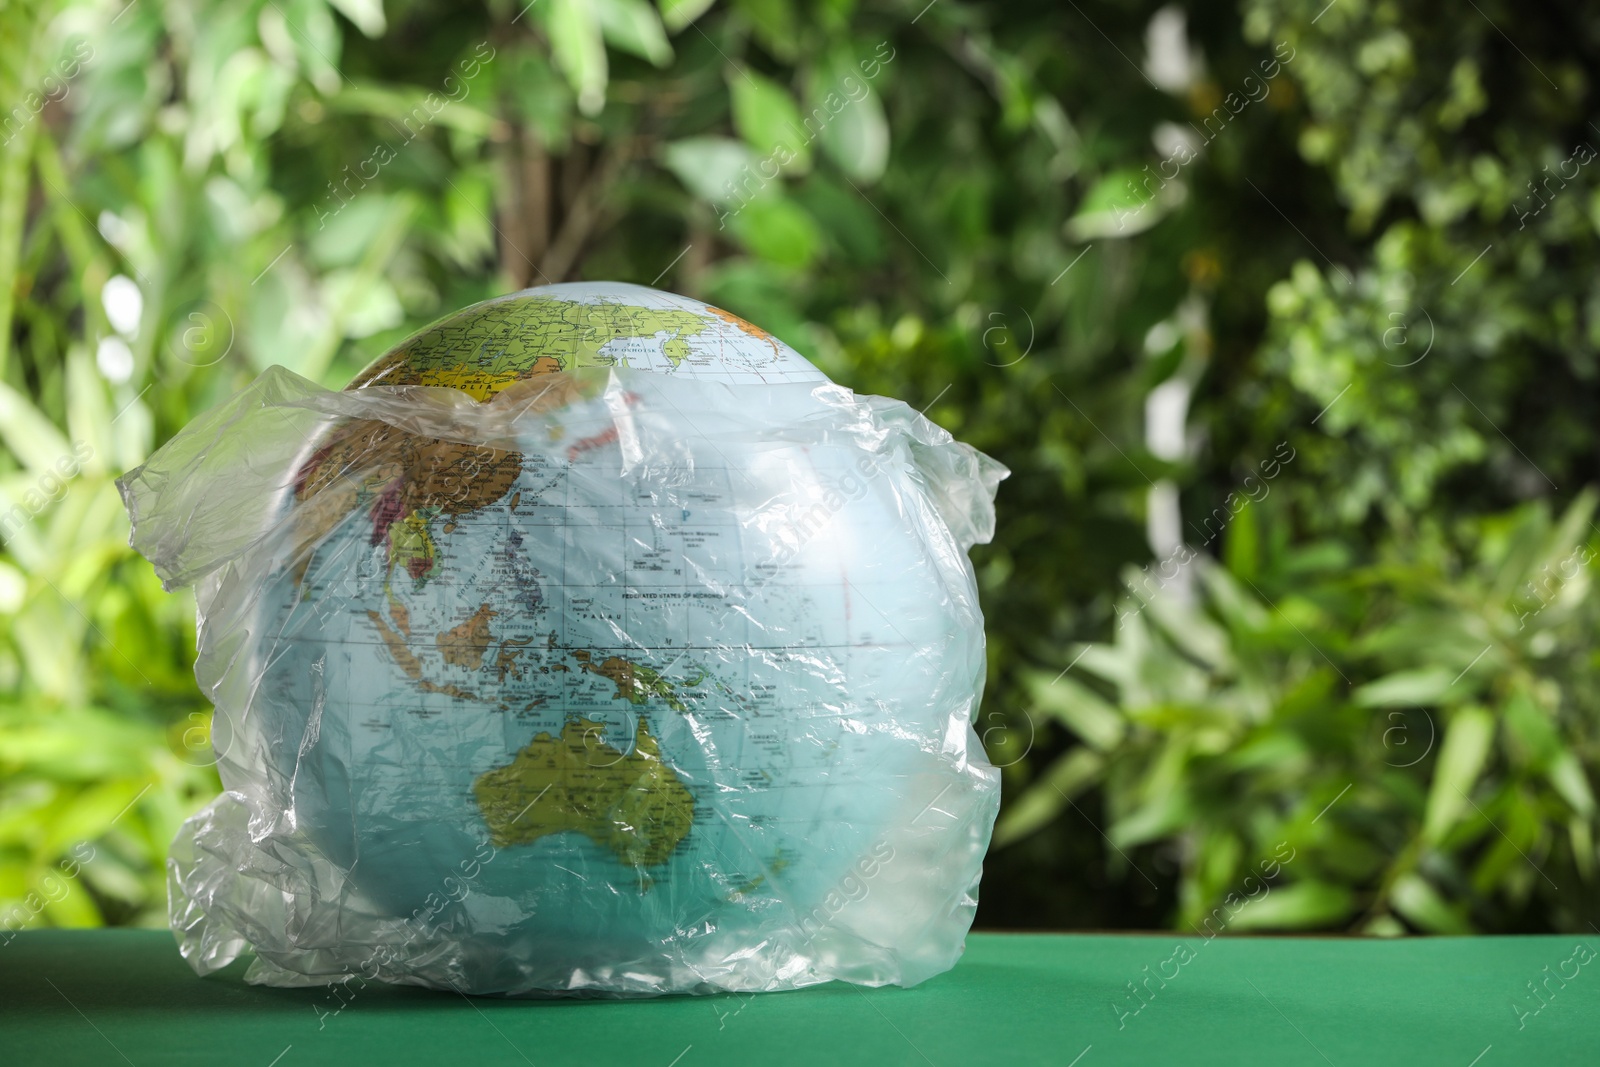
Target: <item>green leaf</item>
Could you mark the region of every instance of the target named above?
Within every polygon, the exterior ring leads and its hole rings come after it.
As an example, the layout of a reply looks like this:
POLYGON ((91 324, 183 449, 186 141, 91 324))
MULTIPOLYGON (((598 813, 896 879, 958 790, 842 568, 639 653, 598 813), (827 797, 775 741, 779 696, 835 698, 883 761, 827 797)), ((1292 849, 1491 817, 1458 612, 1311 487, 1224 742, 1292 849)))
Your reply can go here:
MULTIPOLYGON (((461 77, 457 83, 460 99, 452 100, 438 89, 405 88, 401 89, 365 82, 351 84, 328 102, 329 109, 338 113, 370 116, 390 121, 393 136, 384 143, 396 152, 431 127, 455 129, 481 137, 488 136, 495 127, 495 115, 468 101, 475 91, 483 92, 482 101, 488 100, 484 84, 461 77)), ((383 158, 370 148, 362 164, 369 166, 383 158)))
POLYGON ((1029 689, 1038 709, 1062 721, 1089 745, 1098 750, 1107 751, 1119 745, 1126 734, 1126 723, 1117 709, 1091 690, 1064 676, 1053 678, 1042 672, 1030 677, 1029 689))
MULTIPOLYGON (((1235 666, 1227 632, 1210 618, 1179 601, 1167 592, 1159 588, 1154 590, 1143 611, 1173 645, 1211 670, 1230 674, 1235 666)), ((1164 573, 1157 564, 1147 576, 1131 570, 1124 575, 1124 583, 1135 590, 1161 580, 1164 573)))
POLYGON ((755 200, 743 206, 729 221, 729 229, 745 246, 763 259, 779 266, 799 270, 809 265, 821 247, 821 235, 815 223, 801 206, 788 198, 776 196, 755 200))
POLYGON ((819 128, 822 148, 835 163, 856 181, 870 185, 881 178, 888 164, 890 144, 890 127, 880 96, 872 90, 870 82, 844 57, 822 68, 814 82, 810 100, 811 109, 803 121, 808 135, 813 136, 819 128))
POLYGON ((1542 710, 1533 695, 1524 686, 1519 686, 1501 708, 1501 718, 1513 755, 1541 769, 1547 768, 1562 750, 1564 743, 1550 716, 1542 710))
POLYGON ((1272 622, 1272 615, 1252 591, 1246 589, 1225 568, 1213 566, 1201 566, 1198 571, 1201 583, 1206 589, 1211 606, 1229 629, 1237 634, 1254 634, 1265 630, 1272 622))
POLYGON ((1228 767, 1236 771, 1266 771, 1293 772, 1300 768, 1307 768, 1313 764, 1314 751, 1300 735, 1286 732, 1257 734, 1235 748, 1225 761, 1228 767))
POLYGON ((1471 803, 1469 797, 1486 760, 1495 729, 1494 717, 1485 708, 1474 706, 1458 710, 1451 718, 1438 754, 1424 817, 1423 840, 1437 845, 1471 803))
POLYGON ((1391 892, 1391 904, 1402 916, 1426 931, 1443 934, 1470 934, 1474 932, 1469 922, 1454 908, 1445 902, 1437 890, 1420 876, 1413 873, 1398 878, 1391 892))
POLYGON ((103 920, 93 900, 78 879, 67 879, 58 867, 39 868, 31 878, 33 889, 46 901, 42 915, 48 918, 50 926, 99 926, 103 920))
POLYGON ((748 20, 757 41, 772 55, 788 63, 794 63, 798 58, 797 42, 801 39, 801 27, 798 21, 794 5, 790 0, 735 0, 739 14, 748 20))
POLYGON ((1266 892, 1238 909, 1227 929, 1239 931, 1327 928, 1352 914, 1356 906, 1355 896, 1348 887, 1319 881, 1298 881, 1279 887, 1269 887, 1266 892))
POLYGON ((1438 705, 1451 686, 1454 676, 1447 668, 1424 668, 1393 673, 1356 689, 1353 695, 1356 704, 1367 707, 1409 707, 1438 705))
POLYGON ((1092 186, 1065 227, 1066 236, 1075 241, 1087 241, 1102 238, 1130 237, 1149 229, 1186 200, 1186 187, 1179 180, 1157 187, 1147 173, 1130 167, 1115 170, 1105 175, 1092 186))
POLYGON ((811 166, 810 135, 802 123, 799 111, 788 91, 769 79, 742 68, 729 74, 729 84, 735 129, 761 158, 761 166, 781 172, 804 173, 811 166))
POLYGON ((712 6, 715 0, 657 0, 661 15, 667 29, 675 33, 686 27, 712 6))
POLYGON ((1260 547, 1260 534, 1256 508, 1247 504, 1234 517, 1224 533, 1222 546, 1224 564, 1230 573, 1244 581, 1256 581, 1259 577, 1260 547))
POLYGON ((645 59, 659 68, 671 64, 673 53, 656 10, 643 0, 593 0, 597 17, 605 40, 617 48, 645 59))
POLYGON ((1581 877, 1587 882, 1593 878, 1596 865, 1596 850, 1591 821, 1587 817, 1575 816, 1567 822, 1568 838, 1576 866, 1581 877))
POLYGON ((445 228, 436 237, 450 259, 460 268, 470 268, 494 252, 495 236, 491 219, 493 190, 488 176, 480 171, 469 171, 456 176, 442 193, 445 228))
POLYGON ((1591 523, 1596 509, 1600 504, 1600 491, 1591 485, 1579 492, 1552 530, 1550 541, 1550 555, 1553 561, 1569 554, 1575 547, 1585 544, 1590 538, 1590 534, 1594 529, 1591 523))
POLYGON ((13 615, 21 609, 27 594, 27 582, 23 571, 0 559, 0 616, 13 615))
POLYGON ((67 428, 72 436, 72 446, 89 454, 85 464, 93 464, 94 469, 103 470, 116 462, 112 450, 112 419, 115 415, 106 399, 106 380, 96 372, 88 354, 82 347, 75 346, 67 352, 67 428))
POLYGON ((585 0, 547 0, 545 18, 553 52, 559 67, 576 93, 580 111, 588 115, 598 114, 604 104, 608 75, 607 60, 601 26, 596 10, 585 0))
MULTIPOLYGON (((262 19, 277 23, 279 32, 298 56, 300 66, 310 74, 312 82, 320 93, 331 97, 340 91, 342 80, 337 65, 341 51, 341 32, 327 5, 320 2, 291 3, 286 13, 281 5, 273 4, 262 9, 262 19)), ((210 38, 225 47, 231 46, 230 38, 222 34, 210 38)), ((210 62, 220 62, 214 57, 208 57, 210 62)))
POLYGON ((137 873, 117 855, 109 849, 102 848, 96 851, 93 859, 83 865, 80 877, 101 895, 135 905, 147 896, 148 891, 139 879, 137 873))
POLYGON ((1596 806, 1594 796, 1585 771, 1576 754, 1570 750, 1563 750, 1552 763, 1546 774, 1551 784, 1567 803, 1579 814, 1586 817, 1592 816, 1596 806))
POLYGON ((339 345, 350 333, 353 316, 363 312, 377 314, 367 302, 370 290, 401 247, 416 211, 416 199, 403 193, 383 201, 382 223, 371 240, 362 250, 362 257, 348 278, 342 275, 338 285, 324 295, 327 314, 319 333, 307 348, 295 354, 297 358, 291 369, 316 380, 326 374, 339 345))
POLYGON ((113 821, 128 811, 130 805, 148 790, 153 783, 136 779, 119 778, 85 787, 53 815, 45 841, 46 851, 64 853, 80 842, 97 840, 111 829, 113 821))
POLYGON ((342 308, 345 335, 352 338, 362 338, 402 323, 404 315, 398 296, 388 281, 353 269, 342 269, 329 272, 323 279, 323 291, 331 306, 342 308))
POLYGON ((51 421, 33 405, 29 399, 5 383, 0 382, 0 438, 23 465, 36 475, 47 471, 63 457, 71 454, 70 444, 51 421))
POLYGON ((1175 832, 1192 820, 1197 814, 1188 796, 1180 792, 1168 792, 1162 794, 1107 827, 1108 838, 1116 847, 1124 849, 1156 841, 1175 832))
MULTIPOLYGON (((0 378, 6 373, 12 339, 18 263, 28 225, 30 180, 29 174, 35 139, 42 122, 24 121, 13 133, 8 128, 5 142, 0 144, 0 378)), ((15 5, 6 12, 6 30, 0 44, 0 91, 13 109, 38 81, 38 70, 44 59, 36 45, 39 27, 44 21, 32 6, 15 5)))
POLYGON ((825 231, 831 243, 860 268, 883 263, 886 251, 885 222, 856 190, 819 174, 796 186, 793 193, 825 231))
POLYGON ((368 38, 377 38, 385 32, 386 22, 382 7, 382 0, 327 0, 331 5, 343 14, 368 38))
MULTIPOLYGON (((1107 643, 1097 643, 1084 646, 1076 653, 1071 661, 1085 670, 1124 689, 1134 685, 1137 668, 1129 649, 1119 644, 1107 643)), ((1124 610, 1133 610, 1124 603, 1124 610)), ((1135 615, 1133 622, 1138 622, 1135 615)))
POLYGON ((574 115, 575 97, 565 79, 545 56, 537 51, 508 54, 496 61, 502 65, 495 87, 508 93, 513 106, 511 115, 520 115, 551 152, 562 152, 568 143, 574 115))
POLYGON ((702 199, 715 204, 726 204, 765 194, 769 185, 757 178, 754 168, 756 156, 745 143, 728 138, 708 136, 684 139, 666 144, 662 152, 662 162, 691 192, 702 199))
POLYGON ((369 195, 353 198, 348 205, 319 217, 320 228, 312 232, 308 247, 308 257, 315 266, 328 270, 349 266, 359 261, 388 223, 397 200, 373 190, 369 195))
POLYGON ((1105 766, 1103 757, 1089 749, 1079 747, 1055 761, 1038 782, 1005 808, 996 826, 994 837, 994 847, 1003 847, 1035 832, 1051 822, 1068 803, 1068 799, 1078 795, 1100 778, 1105 766))

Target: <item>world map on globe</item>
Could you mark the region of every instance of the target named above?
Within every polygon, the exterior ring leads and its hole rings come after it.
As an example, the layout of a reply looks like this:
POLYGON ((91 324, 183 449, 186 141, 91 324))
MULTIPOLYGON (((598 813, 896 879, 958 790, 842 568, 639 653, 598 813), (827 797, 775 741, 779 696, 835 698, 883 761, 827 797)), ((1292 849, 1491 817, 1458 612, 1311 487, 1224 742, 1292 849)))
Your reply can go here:
MULTIPOLYGON (((484 602, 459 624, 433 633, 413 634, 407 598, 394 590, 397 579, 418 596, 439 576, 438 536, 469 536, 477 514, 509 496, 507 511, 517 514, 523 494, 512 492, 525 468, 521 453, 419 437, 381 421, 342 427, 310 459, 296 480, 296 503, 317 500, 304 536, 307 544, 326 538, 327 524, 368 508, 371 543, 383 549, 384 610, 369 608, 364 613, 396 664, 421 691, 463 701, 489 702, 501 713, 526 714, 570 692, 554 675, 586 671, 615 685, 614 698, 642 707, 655 698, 671 709, 685 711, 674 686, 650 667, 621 655, 596 656, 587 649, 563 649, 529 678, 535 636, 496 634, 495 620, 508 613, 484 602), (529 697, 517 710, 506 699, 529 697)), ((765 331, 722 309, 648 290, 568 286, 555 293, 490 303, 448 320, 368 367, 350 386, 418 385, 456 388, 483 402, 517 382, 578 368, 616 366, 684 373, 731 382, 825 381, 806 360, 765 331)), ((605 721, 569 717, 558 733, 540 732, 507 764, 485 772, 475 780, 473 795, 496 846, 530 843, 548 834, 579 831, 631 864, 648 867, 663 863, 691 829, 694 799, 661 756, 643 714, 628 753, 607 744, 605 721)), ((512 575, 513 585, 524 590, 523 618, 540 614, 544 597, 537 568, 512 575)), ((611 443, 605 432, 573 443, 573 455, 611 443)), ((550 631, 543 651, 556 654, 560 634, 550 631)))

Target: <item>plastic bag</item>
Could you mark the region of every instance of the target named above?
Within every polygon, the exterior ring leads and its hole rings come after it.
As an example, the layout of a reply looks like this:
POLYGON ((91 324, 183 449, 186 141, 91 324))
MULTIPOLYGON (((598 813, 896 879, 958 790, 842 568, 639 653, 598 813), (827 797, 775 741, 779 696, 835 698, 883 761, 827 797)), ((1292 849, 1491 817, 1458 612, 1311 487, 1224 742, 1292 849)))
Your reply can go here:
POLYGON ((197 679, 216 710, 212 733, 225 792, 182 826, 168 859, 171 918, 184 957, 203 975, 253 951, 249 981, 281 986, 376 980, 493 994, 649 994, 790 989, 826 981, 912 985, 951 967, 961 953, 998 804, 999 782, 972 729, 985 673, 982 622, 967 548, 990 537, 1000 467, 901 404, 827 384, 732 385, 629 370, 532 378, 482 403, 452 388, 380 385, 332 393, 277 367, 180 434, 119 483, 134 525, 131 540, 169 587, 196 582, 200 623, 197 679))

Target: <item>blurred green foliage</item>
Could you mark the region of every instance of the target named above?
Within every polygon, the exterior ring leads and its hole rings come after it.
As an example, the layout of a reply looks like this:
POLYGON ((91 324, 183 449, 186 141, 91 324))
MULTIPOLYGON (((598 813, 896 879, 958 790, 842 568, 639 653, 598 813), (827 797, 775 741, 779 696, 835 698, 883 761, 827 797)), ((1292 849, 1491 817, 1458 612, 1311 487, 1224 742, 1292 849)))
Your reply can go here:
POLYGON ((186 422, 274 362, 333 385, 432 317, 511 288, 577 278, 630 280, 700 296, 769 327, 855 390, 899 396, 1010 467, 996 543, 975 553, 991 628, 991 680, 978 731, 1005 772, 1006 804, 986 873, 980 921, 992 926, 1143 927, 1205 923, 1275 857, 1271 890, 1229 919, 1231 928, 1469 931, 1583 929, 1596 913, 1597 615, 1588 593, 1594 569, 1600 216, 1594 76, 1600 16, 1571 6, 1246 0, 1189 4, 822 0, 510 0, 471 6, 414 0, 5 0, 0 14, 0 923, 162 922, 164 849, 178 822, 216 789, 193 662, 192 601, 167 594, 130 550, 113 480, 186 422))

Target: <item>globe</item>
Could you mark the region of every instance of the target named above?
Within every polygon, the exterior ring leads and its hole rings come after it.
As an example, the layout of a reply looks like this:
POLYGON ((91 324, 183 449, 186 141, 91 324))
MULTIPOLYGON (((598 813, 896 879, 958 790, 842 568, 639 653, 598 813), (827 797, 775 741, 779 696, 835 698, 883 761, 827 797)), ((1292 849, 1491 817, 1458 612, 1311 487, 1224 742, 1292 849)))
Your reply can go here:
POLYGON ((479 993, 649 993, 788 988, 833 979, 911 984, 953 964, 970 921, 999 787, 972 729, 984 671, 982 631, 962 516, 993 494, 993 461, 974 486, 938 480, 946 465, 976 457, 901 406, 871 405, 835 385, 792 348, 750 323, 698 301, 629 284, 553 284, 475 306, 416 334, 357 376, 342 403, 371 406, 319 424, 279 486, 270 527, 233 566, 256 579, 215 583, 201 600, 217 623, 202 625, 201 678, 233 732, 220 770, 229 792, 181 833, 174 851, 174 927, 205 942, 209 966, 246 944, 257 952, 257 980, 289 984, 363 975, 479 993), (457 390, 486 412, 517 404, 508 438, 434 434, 394 414, 442 389, 457 390))

